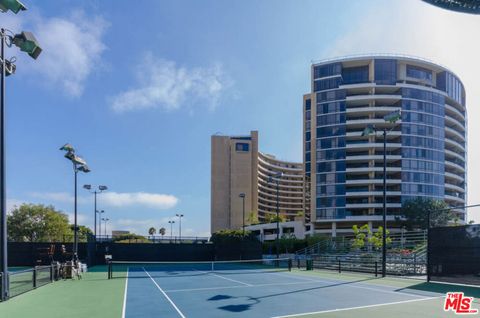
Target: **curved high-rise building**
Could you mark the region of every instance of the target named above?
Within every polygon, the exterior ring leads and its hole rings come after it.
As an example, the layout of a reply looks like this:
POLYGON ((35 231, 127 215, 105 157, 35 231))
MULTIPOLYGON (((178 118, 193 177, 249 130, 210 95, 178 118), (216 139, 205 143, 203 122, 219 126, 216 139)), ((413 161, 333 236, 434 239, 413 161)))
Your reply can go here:
POLYGON ((480 14, 480 0, 422 0, 433 5, 446 9, 459 12, 474 14, 480 14))
MULTIPOLYGON (((222 229, 240 229, 244 224, 269 223, 276 220, 278 198, 278 210, 280 215, 287 221, 304 220, 305 216, 304 201, 304 187, 303 164, 281 160, 272 155, 260 152, 258 148, 258 131, 252 131, 250 135, 238 136, 224 136, 216 135, 212 136, 211 189, 211 227, 212 233, 222 229), (278 184, 278 197, 277 196, 277 182, 278 184)), ((283 223, 280 227, 280 233, 289 230, 290 225, 283 223)))
MULTIPOLYGON (((310 191, 306 196, 310 201, 311 220, 314 232, 338 234, 351 232, 352 225, 369 223, 375 228, 381 224, 383 209, 383 132, 386 128, 386 191, 389 228, 394 229, 401 214, 402 202, 417 197, 445 200, 450 206, 464 206, 466 202, 466 124, 465 89, 459 78, 451 71, 444 67, 419 58, 391 55, 368 55, 342 58, 318 62, 312 65, 311 74, 312 93, 304 95, 304 149, 305 179, 310 191), (385 116, 400 111, 401 117, 394 124, 385 120, 385 116), (363 134, 366 127, 374 128, 371 134, 363 134)), ((465 221, 464 210, 458 208, 455 212, 460 220, 465 221)))

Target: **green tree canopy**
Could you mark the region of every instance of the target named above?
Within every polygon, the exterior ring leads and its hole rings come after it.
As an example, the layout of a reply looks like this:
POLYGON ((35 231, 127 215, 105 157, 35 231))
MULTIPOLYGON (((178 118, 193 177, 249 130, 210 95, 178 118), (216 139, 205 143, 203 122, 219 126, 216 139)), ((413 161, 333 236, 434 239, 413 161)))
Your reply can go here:
POLYGON ((158 232, 159 232, 160 235, 164 236, 166 233, 166 229, 163 227, 161 227, 158 232))
POLYGON ((49 242, 62 241, 65 236, 70 236, 73 234, 69 224, 67 215, 57 210, 52 206, 28 204, 23 204, 20 206, 15 208, 7 218, 8 234, 9 240, 23 242, 49 242))
POLYGON ((419 197, 414 199, 407 201, 402 204, 402 213, 406 220, 404 222, 405 227, 409 230, 416 229, 414 228, 426 229, 427 225, 428 213, 430 212, 430 227, 445 226, 455 218, 454 212, 448 209, 450 207, 443 201, 439 200, 435 200, 428 198, 426 199, 419 197))

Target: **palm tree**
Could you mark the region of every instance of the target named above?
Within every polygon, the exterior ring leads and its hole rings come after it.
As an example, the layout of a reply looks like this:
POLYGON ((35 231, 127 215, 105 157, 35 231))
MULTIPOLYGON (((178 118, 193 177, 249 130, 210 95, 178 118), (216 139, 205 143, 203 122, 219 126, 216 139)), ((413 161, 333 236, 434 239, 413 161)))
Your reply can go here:
POLYGON ((151 236, 155 235, 156 231, 157 230, 153 227, 151 227, 148 231, 149 235, 151 236))
POLYGON ((159 232, 160 236, 161 234, 163 239, 164 234, 165 236, 166 230, 164 227, 161 227, 158 232, 159 232))

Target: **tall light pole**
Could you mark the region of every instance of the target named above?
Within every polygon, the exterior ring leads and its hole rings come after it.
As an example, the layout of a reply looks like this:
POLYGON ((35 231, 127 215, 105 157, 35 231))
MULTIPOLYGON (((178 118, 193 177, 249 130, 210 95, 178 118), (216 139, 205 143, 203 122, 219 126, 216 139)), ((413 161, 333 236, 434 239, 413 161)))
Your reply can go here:
MULTIPOLYGON (((16 69, 15 58, 7 60, 5 56, 5 46, 11 47, 13 45, 19 47, 21 51, 25 52, 35 59, 39 56, 42 50, 32 33, 28 32, 24 32, 15 35, 10 31, 0 27, 0 64, 1 66, 0 79, 0 170, 0 248, 1 252, 0 257, 0 273, 2 274, 0 299, 3 301, 9 298, 8 262, 7 231, 6 191, 6 151, 5 143, 6 139, 5 134, 6 133, 5 102, 6 77, 15 73, 16 69)), ((28 9, 18 0, 0 0, 0 12, 6 12, 9 10, 15 13, 28 9)))
MULTIPOLYGON (((107 190, 108 189, 107 186, 101 185, 99 185, 96 189, 94 185, 93 187, 94 189, 95 190, 91 191, 92 187, 92 185, 88 184, 86 184, 82 187, 85 189, 94 194, 94 232, 95 238, 97 235, 97 212, 98 214, 97 205, 97 194, 102 193, 102 192, 107 190)), ((101 231, 100 234, 101 236, 101 231)))
POLYGON ((102 219, 105 223, 104 229, 105 237, 107 237, 107 222, 111 219, 107 218, 102 218, 102 219))
POLYGON ((99 226, 99 230, 98 232, 100 237, 102 236, 101 227, 101 222, 102 214, 106 213, 105 212, 104 210, 100 210, 99 212, 97 209, 96 214, 98 214, 99 226))
MULTIPOLYGON (((391 131, 394 127, 389 130, 385 127, 383 130, 383 222, 382 245, 382 277, 386 277, 386 259, 387 251, 386 242, 387 224, 386 191, 386 177, 387 179, 386 170, 386 142, 387 132, 391 131)), ((400 111, 396 111, 384 116, 384 121, 394 124, 402 117, 400 111)), ((367 136, 373 133, 377 134, 377 129, 373 126, 367 126, 362 133, 361 136, 367 136)))
POLYGON ((274 175, 269 177, 268 182, 270 183, 275 182, 276 184, 276 248, 277 260, 279 257, 279 235, 280 231, 279 224, 279 182, 280 180, 283 176, 283 172, 279 172, 274 174, 274 175))
POLYGON ((76 264, 78 260, 78 234, 77 213, 77 176, 78 172, 82 172, 86 173, 91 172, 87 165, 85 160, 75 154, 75 150, 72 145, 67 143, 59 149, 65 151, 66 151, 65 158, 69 159, 73 163, 74 177, 74 232, 73 255, 73 262, 76 264))
POLYGON ((243 216, 242 219, 243 224, 242 227, 242 233, 244 237, 245 235, 245 197, 246 197, 245 193, 241 193, 240 192, 239 197, 242 198, 243 211, 242 216, 243 216))
POLYGON ((172 220, 169 220, 168 222, 170 225, 170 230, 171 228, 170 235, 171 233, 170 238, 172 241, 173 237, 173 224, 176 222, 172 220))
POLYGON ((181 244, 181 221, 181 220, 184 215, 182 214, 176 214, 176 215, 179 219, 179 238, 181 244))

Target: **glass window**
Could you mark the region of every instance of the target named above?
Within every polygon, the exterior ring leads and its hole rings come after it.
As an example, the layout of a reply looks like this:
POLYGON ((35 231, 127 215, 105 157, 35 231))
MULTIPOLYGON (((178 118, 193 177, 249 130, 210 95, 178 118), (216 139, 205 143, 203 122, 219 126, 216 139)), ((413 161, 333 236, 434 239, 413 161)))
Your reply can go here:
POLYGON ((306 99, 305 102, 305 110, 308 111, 311 109, 311 99, 306 99))
POLYGON ((411 65, 407 65, 407 77, 409 77, 423 80, 432 81, 432 71, 421 67, 411 65))
POLYGON ((319 91, 332 89, 337 88, 341 85, 342 81, 341 77, 339 76, 340 77, 336 77, 318 80, 314 82, 314 91, 319 91))
POLYGON ((249 144, 247 143, 236 143, 235 147, 236 151, 247 152, 249 151, 249 144))
POLYGON ((374 63, 375 71, 375 80, 376 84, 383 85, 395 85, 397 78, 397 61, 393 59, 375 59, 374 63))
POLYGON ((334 63, 330 64, 317 66, 314 67, 314 79, 330 76, 337 75, 341 73, 342 68, 341 63, 334 63))
POLYGON ((369 67, 368 65, 366 66, 355 67, 349 68, 344 68, 342 72, 342 74, 343 84, 347 84, 362 83, 368 82, 369 78, 369 67))
POLYGON ((342 100, 346 99, 346 90, 342 89, 336 89, 338 90, 333 90, 325 92, 321 92, 316 94, 317 103, 328 101, 342 100))

